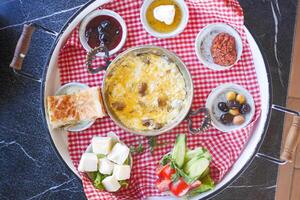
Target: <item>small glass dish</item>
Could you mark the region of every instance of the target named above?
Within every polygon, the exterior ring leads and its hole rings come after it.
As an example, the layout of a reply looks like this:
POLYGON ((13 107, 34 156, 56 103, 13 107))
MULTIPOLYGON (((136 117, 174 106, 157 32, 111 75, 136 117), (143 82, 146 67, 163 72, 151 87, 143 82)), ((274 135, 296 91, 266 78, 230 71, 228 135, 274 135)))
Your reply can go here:
POLYGON ((224 70, 229 69, 235 65, 239 60, 241 57, 243 49, 243 45, 241 37, 237 31, 235 29, 228 25, 223 23, 216 23, 208 25, 201 30, 197 36, 195 44, 195 49, 197 56, 201 63, 202 63, 207 67, 214 70, 224 70), (226 33, 234 37, 236 45, 237 56, 236 60, 233 64, 228 66, 224 66, 214 63, 211 53, 211 48, 213 39, 220 33, 226 33))
POLYGON ((176 29, 170 32, 163 33, 155 30, 150 26, 146 16, 147 11, 149 7, 155 0, 145 0, 142 5, 140 12, 140 16, 142 24, 145 30, 151 35, 158 38, 171 38, 175 37, 181 33, 182 32, 183 32, 187 25, 189 18, 189 11, 187 6, 184 0, 173 0, 178 6, 180 8, 181 12, 181 21, 176 29))
POLYGON ((251 121, 255 113, 255 105, 254 100, 251 94, 243 87, 239 85, 231 83, 226 83, 228 84, 223 84, 219 86, 212 90, 208 97, 206 101, 206 107, 210 113, 212 124, 215 128, 223 132, 228 132, 243 128, 247 126, 251 121), (245 98, 248 105, 249 104, 251 109, 249 113, 243 114, 245 120, 241 125, 227 124, 223 124, 220 120, 220 116, 225 113, 224 112, 220 110, 219 111, 218 104, 220 102, 225 102, 227 101, 226 97, 226 93, 230 91, 233 91, 238 94, 242 94, 245 98))
MULTIPOLYGON (((89 87, 88 85, 80 83, 75 82, 71 82, 64 85, 58 89, 55 95, 68 95, 80 92, 81 90, 88 89, 89 87)), ((92 126, 95 121, 96 120, 90 120, 88 121, 83 121, 75 125, 64 127, 65 130, 73 132, 77 132, 85 130, 92 126)))
MULTIPOLYGON (((118 21, 121 27, 122 31, 122 37, 118 45, 114 48, 110 50, 109 51, 109 56, 110 56, 116 53, 124 46, 127 36, 127 27, 125 22, 123 18, 117 13, 113 11, 106 9, 99 9, 101 10, 96 10, 88 14, 82 21, 79 28, 79 38, 82 45, 87 52, 91 52, 92 48, 89 45, 86 38, 85 31, 86 33, 86 28, 90 21, 97 17, 102 15, 111 17, 118 21)), ((103 52, 99 52, 95 55, 97 56, 104 57, 105 55, 105 53, 103 52)))

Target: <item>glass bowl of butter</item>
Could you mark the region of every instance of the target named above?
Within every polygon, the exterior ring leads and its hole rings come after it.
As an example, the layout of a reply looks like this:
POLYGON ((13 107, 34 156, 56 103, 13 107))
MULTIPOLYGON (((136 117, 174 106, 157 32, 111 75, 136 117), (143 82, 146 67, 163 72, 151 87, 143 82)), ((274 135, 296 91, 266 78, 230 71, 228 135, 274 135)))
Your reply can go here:
POLYGON ((142 5, 140 13, 141 21, 145 30, 150 34, 155 37, 160 38, 170 38, 175 37, 185 30, 184 29, 187 25, 189 17, 189 11, 187 6, 184 0, 146 0, 142 5))

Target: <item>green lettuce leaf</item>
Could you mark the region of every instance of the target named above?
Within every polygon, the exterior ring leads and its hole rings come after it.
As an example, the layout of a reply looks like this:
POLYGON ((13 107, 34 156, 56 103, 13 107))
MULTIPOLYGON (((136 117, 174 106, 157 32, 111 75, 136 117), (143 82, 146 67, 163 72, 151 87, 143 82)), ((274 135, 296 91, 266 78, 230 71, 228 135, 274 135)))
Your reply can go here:
POLYGON ((97 158, 100 159, 106 157, 104 154, 97 154, 97 158))
POLYGON ((129 184, 128 181, 129 180, 123 180, 119 181, 119 182, 122 188, 125 187, 123 188, 127 188, 129 184))
POLYGON ((93 181, 95 180, 98 172, 88 172, 87 174, 89 178, 93 181))
POLYGON ((202 179, 201 178, 201 182, 202 184, 198 187, 194 189, 189 192, 189 195, 192 196, 205 192, 214 188, 215 187, 213 179, 211 178, 209 174, 207 175, 202 179))
POLYGON ((104 190, 104 186, 102 184, 102 180, 106 177, 103 175, 99 172, 98 171, 96 177, 93 182, 94 187, 100 190, 104 190))

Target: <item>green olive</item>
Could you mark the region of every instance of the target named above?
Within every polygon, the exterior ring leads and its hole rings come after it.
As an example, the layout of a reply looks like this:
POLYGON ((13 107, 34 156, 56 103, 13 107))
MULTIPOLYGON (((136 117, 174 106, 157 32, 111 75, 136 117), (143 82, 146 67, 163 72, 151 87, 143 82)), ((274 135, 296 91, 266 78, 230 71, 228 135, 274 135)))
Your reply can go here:
POLYGON ((236 116, 240 114, 239 110, 237 109, 230 109, 229 112, 231 115, 236 116))
POLYGON ((240 104, 244 104, 246 101, 246 99, 244 95, 240 94, 239 93, 236 97, 236 102, 237 100, 240 104))
POLYGON ((236 93, 232 91, 228 92, 227 91, 226 98, 228 101, 232 101, 236 99, 236 93))

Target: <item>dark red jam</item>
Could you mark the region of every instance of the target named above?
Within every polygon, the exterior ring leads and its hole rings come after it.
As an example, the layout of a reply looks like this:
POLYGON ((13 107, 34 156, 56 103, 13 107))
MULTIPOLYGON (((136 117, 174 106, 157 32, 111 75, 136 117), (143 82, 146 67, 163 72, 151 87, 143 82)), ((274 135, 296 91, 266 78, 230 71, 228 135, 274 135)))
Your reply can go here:
POLYGON ((98 47, 102 43, 110 50, 114 49, 120 42, 123 34, 121 24, 114 18, 110 16, 106 15, 101 15, 92 19, 87 25, 85 32, 85 36, 89 46, 92 48, 98 47))

